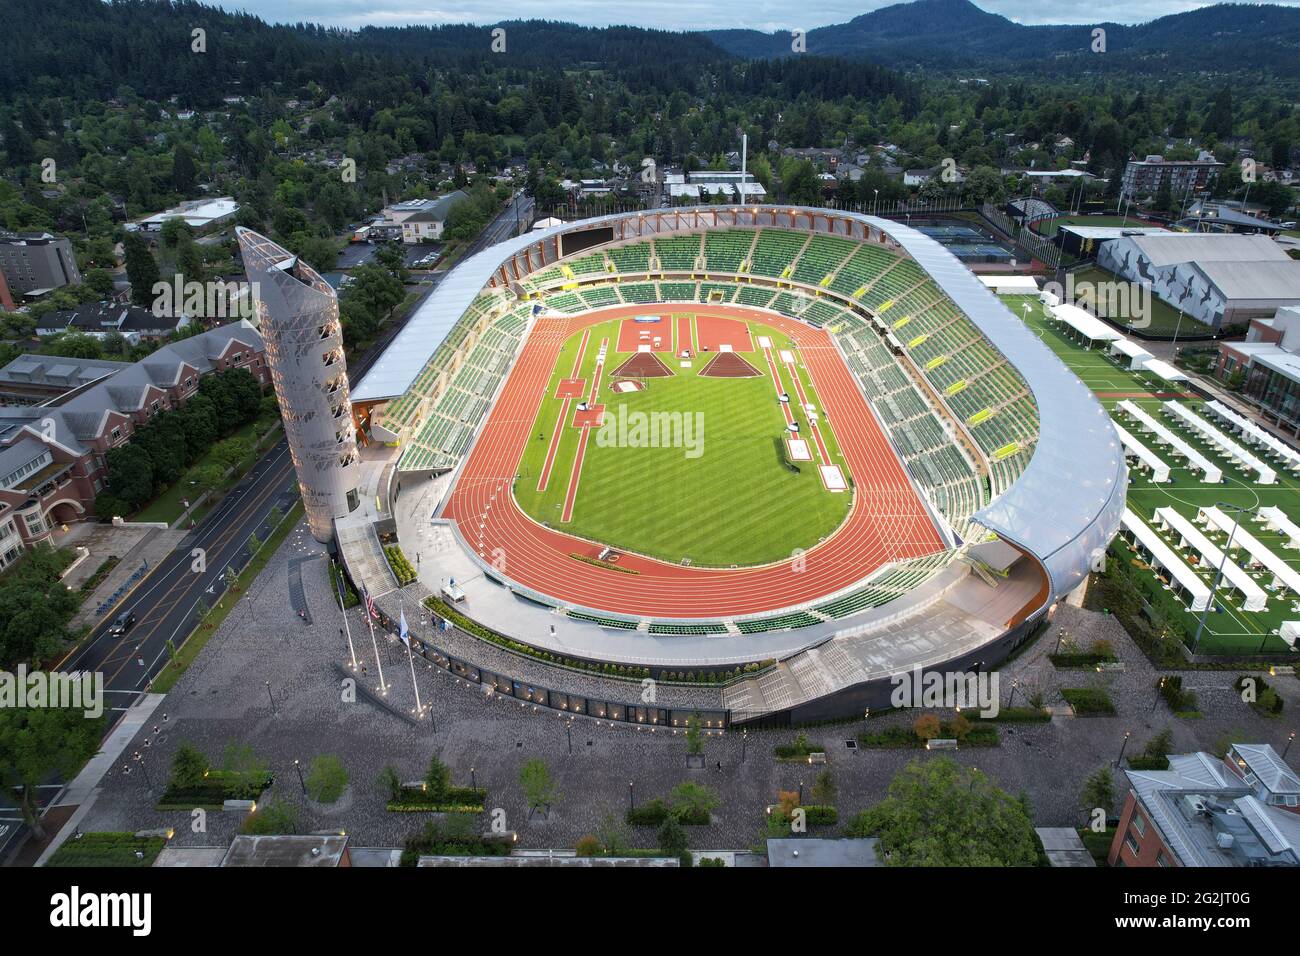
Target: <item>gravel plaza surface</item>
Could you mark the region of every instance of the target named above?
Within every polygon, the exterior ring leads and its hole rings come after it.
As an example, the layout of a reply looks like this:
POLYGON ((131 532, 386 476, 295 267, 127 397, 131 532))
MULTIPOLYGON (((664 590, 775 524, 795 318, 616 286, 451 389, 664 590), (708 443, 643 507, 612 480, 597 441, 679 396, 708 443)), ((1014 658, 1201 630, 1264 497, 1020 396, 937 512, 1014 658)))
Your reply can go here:
MULTIPOLYGON (((487 808, 502 808, 522 847, 568 847, 612 817, 620 824, 631 797, 639 806, 689 779, 716 789, 721 800, 711 825, 685 828, 692 848, 745 849, 761 841, 767 807, 781 790, 809 790, 821 767, 777 761, 772 749, 801 733, 825 747, 836 785, 841 822, 884 797, 890 780, 908 761, 934 759, 923 750, 848 749, 846 742, 864 729, 911 724, 917 715, 899 712, 831 726, 705 736, 703 768, 687 768, 685 735, 569 716, 494 695, 416 657, 421 702, 432 707, 433 721, 402 719, 415 707, 405 647, 377 630, 378 655, 390 690, 383 706, 363 695, 345 703, 337 669, 349 656, 329 581, 326 554, 300 523, 225 621, 104 780, 79 829, 87 831, 174 827, 178 846, 226 846, 239 827, 239 814, 209 811, 206 832, 192 832, 189 811, 156 811, 175 748, 190 741, 218 764, 228 741, 246 744, 271 767, 276 782, 261 800, 279 798, 298 806, 300 831, 346 829, 356 847, 394 847, 419 830, 428 814, 388 812, 377 778, 391 764, 404 781, 421 778, 433 753, 450 766, 455 784, 488 787, 487 808), (349 786, 337 804, 326 806, 307 801, 292 764, 322 754, 338 755, 349 775, 349 786), (561 794, 546 819, 531 818, 518 780, 521 764, 536 757, 545 761, 561 794), (140 752, 147 772, 121 772, 140 752), (294 599, 306 599, 310 625, 299 616, 294 599)), ((1000 724, 1001 746, 961 749, 949 755, 963 765, 978 767, 1006 791, 1028 793, 1039 827, 1082 823, 1078 797, 1086 776, 1117 759, 1125 731, 1131 731, 1129 755, 1166 726, 1172 727, 1175 753, 1214 748, 1222 740, 1270 743, 1281 751, 1300 705, 1300 685, 1293 676, 1269 679, 1287 703, 1281 720, 1259 717, 1230 686, 1238 671, 1185 671, 1184 686, 1198 694, 1201 719, 1176 719, 1155 695, 1156 672, 1113 617, 1061 604, 1051 627, 1001 671, 1001 698, 1005 705, 1015 679, 1017 706, 1039 689, 1047 705, 1064 709, 1061 687, 1106 686, 1117 709, 1115 717, 1055 717, 1047 724, 1000 724), (1111 641, 1126 668, 1122 672, 1058 671, 1047 658, 1063 631, 1084 648, 1099 637, 1111 641)), ((453 654, 546 686, 617 700, 637 701, 641 684, 560 670, 450 631, 430 635, 427 611, 406 607, 413 631, 453 654)), ((348 617, 359 661, 358 684, 378 690, 375 653, 359 607, 348 617)), ((716 689, 658 686, 660 704, 717 702, 716 689)), ((632 846, 654 847, 655 829, 622 827, 632 846)), ((811 827, 812 835, 834 835, 837 827, 811 827)))

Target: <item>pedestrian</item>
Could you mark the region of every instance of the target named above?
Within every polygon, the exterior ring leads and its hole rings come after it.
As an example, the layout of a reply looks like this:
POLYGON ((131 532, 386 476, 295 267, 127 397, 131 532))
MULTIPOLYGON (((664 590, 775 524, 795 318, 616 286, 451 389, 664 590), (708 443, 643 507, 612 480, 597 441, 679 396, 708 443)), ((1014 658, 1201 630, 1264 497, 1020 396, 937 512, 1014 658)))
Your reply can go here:
POLYGON ((720 773, 722 770, 720 760, 717 763, 717 769, 720 773))

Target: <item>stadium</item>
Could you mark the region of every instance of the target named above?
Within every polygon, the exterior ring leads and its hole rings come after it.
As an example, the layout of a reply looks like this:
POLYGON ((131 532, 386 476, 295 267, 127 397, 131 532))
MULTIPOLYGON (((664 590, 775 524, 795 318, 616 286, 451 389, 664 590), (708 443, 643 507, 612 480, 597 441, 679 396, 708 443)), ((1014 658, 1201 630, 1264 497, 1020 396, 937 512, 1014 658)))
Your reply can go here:
MULTIPOLYGON (((711 726, 778 725, 847 716, 887 704, 893 676, 917 669, 951 671, 992 667, 1007 656, 1101 559, 1124 511, 1127 479, 1122 447, 1102 405, 1048 348, 948 251, 918 230, 866 215, 807 208, 709 206, 622 214, 555 226, 501 242, 455 266, 351 391, 352 414, 365 444, 361 509, 335 522, 340 552, 351 578, 391 611, 420 599, 466 628, 564 665, 551 680, 579 670, 709 685, 702 702, 677 694, 679 705, 706 712, 711 726), (394 553, 416 582, 400 589, 392 566, 394 553)), ((561 690, 546 692, 545 706, 643 722, 678 723, 677 711, 594 703, 561 690)), ((471 674, 501 692, 533 701, 508 674, 471 674)))

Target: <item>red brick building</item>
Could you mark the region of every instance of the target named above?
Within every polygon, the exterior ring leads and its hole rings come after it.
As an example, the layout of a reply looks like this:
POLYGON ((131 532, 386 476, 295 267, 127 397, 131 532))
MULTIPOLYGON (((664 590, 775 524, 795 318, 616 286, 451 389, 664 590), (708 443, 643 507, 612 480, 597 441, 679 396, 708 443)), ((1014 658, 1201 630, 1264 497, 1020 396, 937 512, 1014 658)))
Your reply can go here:
POLYGON ((1107 861, 1113 866, 1300 866, 1300 778, 1269 745, 1232 744, 1223 760, 1206 753, 1169 756, 1170 768, 1164 771, 1126 770, 1129 788, 1107 861))
MULTIPOLYGON (((197 390, 201 376, 234 368, 246 368, 265 387, 271 382, 261 336, 251 324, 243 320, 168 345, 136 363, 82 385, 38 405, 0 405, 0 568, 16 544, 9 539, 16 533, 23 546, 46 539, 59 524, 76 521, 93 514, 94 500, 107 482, 106 452, 129 441, 135 430, 159 412, 183 405, 197 390), (12 534, 4 534, 12 521, 12 534)), ((22 356, 4 369, 9 372, 22 362, 24 369, 37 361, 54 364, 45 373, 59 373, 59 361, 74 369, 77 360, 43 356, 22 356)))

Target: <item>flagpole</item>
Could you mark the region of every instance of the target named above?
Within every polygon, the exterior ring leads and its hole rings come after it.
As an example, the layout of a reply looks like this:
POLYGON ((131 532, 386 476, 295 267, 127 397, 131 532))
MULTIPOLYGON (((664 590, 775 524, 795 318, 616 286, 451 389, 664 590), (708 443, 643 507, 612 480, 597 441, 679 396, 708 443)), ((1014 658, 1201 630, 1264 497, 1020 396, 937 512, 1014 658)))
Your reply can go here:
POLYGON ((387 696, 387 688, 382 668, 382 664, 378 648, 372 619, 369 608, 369 602, 367 602, 366 614, 366 618, 372 640, 376 663, 380 679, 380 688, 383 695, 387 696))
POLYGON ((406 646, 408 653, 408 662, 417 706, 416 710, 417 718, 423 718, 423 709, 419 693, 413 661, 413 656, 409 631, 406 625, 404 614, 404 604, 399 596, 399 612, 401 624, 401 631, 403 642, 406 646))
POLYGON ((346 615, 346 610, 342 579, 342 570, 338 568, 337 575, 338 589, 341 613, 350 654, 351 662, 351 669, 355 672, 358 668, 358 664, 354 647, 350 632, 350 625, 346 615))

